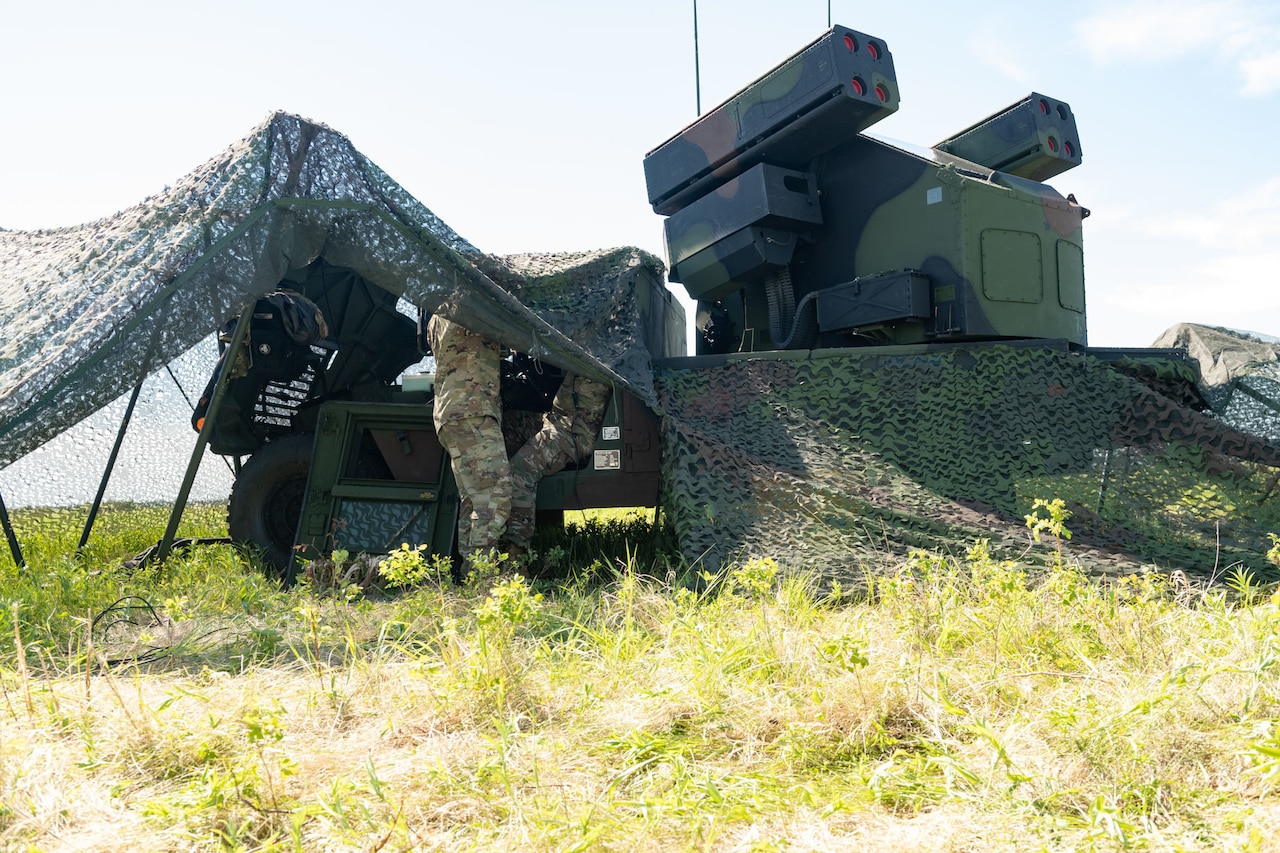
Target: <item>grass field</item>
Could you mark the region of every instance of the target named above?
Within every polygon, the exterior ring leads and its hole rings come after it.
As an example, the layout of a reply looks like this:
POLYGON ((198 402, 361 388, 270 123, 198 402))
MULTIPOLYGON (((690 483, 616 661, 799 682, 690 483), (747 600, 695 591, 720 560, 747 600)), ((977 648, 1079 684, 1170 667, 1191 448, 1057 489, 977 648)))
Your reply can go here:
MULTIPOLYGON (((1083 568, 1053 560, 1055 529, 1042 529, 1049 570, 993 560, 981 542, 955 557, 921 553, 884 569, 870 591, 822 593, 804 576, 781 576, 770 560, 755 560, 713 576, 689 571, 647 518, 584 518, 573 536, 542 536, 540 550, 566 577, 529 582, 502 571, 462 586, 430 578, 401 591, 341 585, 283 591, 254 561, 229 546, 198 547, 160 566, 125 572, 120 561, 159 538, 165 512, 150 507, 111 507, 86 554, 73 555, 83 514, 15 512, 29 565, 21 571, 0 556, 0 682, 0 850, 791 850, 1110 850, 1259 851, 1280 848, 1280 594, 1236 572, 1207 587, 1174 575, 1090 581, 1083 568)), ((220 507, 194 507, 181 535, 221 535, 220 507)))

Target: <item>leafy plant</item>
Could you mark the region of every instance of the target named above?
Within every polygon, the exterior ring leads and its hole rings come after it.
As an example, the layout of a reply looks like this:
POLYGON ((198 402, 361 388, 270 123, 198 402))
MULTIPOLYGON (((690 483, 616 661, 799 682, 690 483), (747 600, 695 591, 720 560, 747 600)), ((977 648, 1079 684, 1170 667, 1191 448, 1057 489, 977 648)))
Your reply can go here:
POLYGON ((818 648, 819 653, 823 659, 848 672, 855 672, 869 665, 870 661, 865 652, 865 644, 858 639, 847 634, 843 634, 837 637, 824 639, 819 643, 818 648))
POLYGON ((1040 542, 1042 534, 1047 534, 1053 537, 1056 547, 1056 565, 1061 566, 1063 562, 1063 540, 1068 540, 1073 536, 1064 523, 1072 515, 1061 498, 1049 500, 1038 498, 1034 502, 1032 512, 1025 516, 1026 524, 1036 542, 1040 542))
POLYGON ((771 558, 753 558, 729 573, 729 590, 734 591, 742 588, 750 598, 761 599, 772 592, 779 575, 779 564, 771 558))
POLYGON ((410 546, 407 542, 400 546, 377 564, 379 575, 390 585, 396 587, 407 587, 417 586, 429 581, 441 585, 446 585, 451 577, 452 565, 447 555, 433 554, 428 558, 424 554, 429 548, 425 545, 410 546))

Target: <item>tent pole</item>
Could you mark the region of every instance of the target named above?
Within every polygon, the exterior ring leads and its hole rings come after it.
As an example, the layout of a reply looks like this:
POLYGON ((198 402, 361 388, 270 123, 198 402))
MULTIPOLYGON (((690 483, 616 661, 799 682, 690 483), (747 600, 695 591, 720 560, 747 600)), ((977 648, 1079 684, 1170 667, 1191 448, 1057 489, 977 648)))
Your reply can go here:
POLYGON ((76 552, 82 551, 87 544, 104 496, 107 486, 115 465, 133 413, 145 380, 144 376, 135 387, 129 401, 122 419, 114 445, 107 461, 99 487, 91 507, 76 552))
POLYGON ((156 562, 163 562, 171 550, 182 515, 205 449, 208 444, 216 417, 227 389, 231 372, 235 365, 237 352, 247 336, 256 300, 252 299, 245 307, 241 313, 221 367, 216 384, 181 487, 174 504, 166 530, 155 554, 156 562))
POLYGON ((2 526, 16 567, 20 569, 25 567, 25 562, 22 555, 19 543, 13 528, 1 495, 0 498, 0 526, 2 526))

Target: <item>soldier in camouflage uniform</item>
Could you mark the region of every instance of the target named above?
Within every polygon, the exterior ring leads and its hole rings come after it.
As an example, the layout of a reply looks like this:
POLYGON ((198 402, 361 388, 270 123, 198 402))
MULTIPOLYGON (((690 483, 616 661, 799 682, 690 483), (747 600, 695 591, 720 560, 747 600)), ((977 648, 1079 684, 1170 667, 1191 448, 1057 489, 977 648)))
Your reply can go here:
POLYGON ((512 477, 502 432, 502 414, 499 385, 502 351, 498 344, 439 315, 433 315, 428 324, 428 340, 436 361, 434 423, 442 446, 450 455, 460 498, 458 544, 461 555, 468 559, 498 548, 511 511, 512 477))
POLYGON ((552 411, 545 415, 541 429, 526 442, 511 460, 512 493, 510 518, 505 537, 507 549, 514 557, 527 552, 534 533, 536 493, 537 485, 542 478, 559 471, 572 462, 578 462, 594 448, 611 392, 610 386, 582 376, 567 373, 553 400, 552 411))

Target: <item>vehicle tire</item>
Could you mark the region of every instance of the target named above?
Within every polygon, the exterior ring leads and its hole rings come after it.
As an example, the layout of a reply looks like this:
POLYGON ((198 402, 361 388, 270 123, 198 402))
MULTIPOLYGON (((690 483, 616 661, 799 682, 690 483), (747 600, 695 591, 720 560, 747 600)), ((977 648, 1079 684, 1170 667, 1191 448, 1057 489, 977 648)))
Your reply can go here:
POLYGON ((292 560, 295 537, 305 497, 314 437, 308 433, 287 436, 268 443, 248 459, 234 482, 228 510, 228 530, 233 541, 251 545, 261 550, 265 562, 284 578, 292 560))

